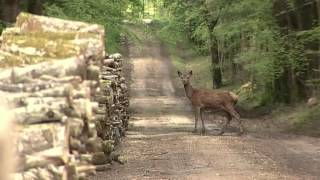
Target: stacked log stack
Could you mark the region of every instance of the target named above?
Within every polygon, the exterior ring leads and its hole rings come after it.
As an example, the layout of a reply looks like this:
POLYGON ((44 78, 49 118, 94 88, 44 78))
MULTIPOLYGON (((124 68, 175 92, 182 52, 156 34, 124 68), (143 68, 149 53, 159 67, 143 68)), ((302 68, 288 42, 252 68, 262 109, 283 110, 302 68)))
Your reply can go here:
POLYGON ((112 140, 112 146, 119 144, 122 136, 125 136, 125 132, 128 127, 128 122, 129 118, 128 111, 129 102, 128 97, 128 91, 125 79, 122 74, 122 59, 120 54, 115 54, 108 57, 102 61, 101 74, 99 78, 101 91, 97 94, 96 98, 99 103, 99 107, 97 111, 96 122, 97 124, 99 137, 100 137, 104 140, 112 140), (108 128, 108 131, 103 130, 108 128))
POLYGON ((107 170, 113 161, 119 161, 119 155, 114 152, 115 148, 120 142, 127 129, 129 117, 127 109, 129 105, 127 85, 122 73, 122 58, 120 54, 105 56, 103 43, 104 31, 102 27, 79 22, 68 21, 27 14, 23 14, 18 17, 16 27, 6 30, 2 37, 3 41, 0 50, 0 65, 4 68, 0 76, 0 90, 12 106, 16 127, 14 131, 16 135, 14 142, 17 155, 14 161, 16 167, 11 179, 66 179, 83 179, 99 170, 107 170), (63 45, 65 55, 59 52, 59 42, 63 45), (36 44, 38 34, 42 45, 36 44), (52 51, 46 45, 55 45, 52 51), (67 37, 68 41, 64 41, 63 37, 67 37), (21 67, 12 67, 24 65, 21 67))

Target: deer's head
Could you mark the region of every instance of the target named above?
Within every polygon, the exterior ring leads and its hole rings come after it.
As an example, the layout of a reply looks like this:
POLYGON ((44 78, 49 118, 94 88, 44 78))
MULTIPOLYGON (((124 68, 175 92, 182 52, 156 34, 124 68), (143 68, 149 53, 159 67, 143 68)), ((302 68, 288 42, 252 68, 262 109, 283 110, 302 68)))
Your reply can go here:
POLYGON ((189 84, 190 78, 192 75, 192 70, 188 72, 189 73, 184 74, 179 71, 177 72, 179 77, 180 77, 181 80, 184 85, 185 85, 189 84))

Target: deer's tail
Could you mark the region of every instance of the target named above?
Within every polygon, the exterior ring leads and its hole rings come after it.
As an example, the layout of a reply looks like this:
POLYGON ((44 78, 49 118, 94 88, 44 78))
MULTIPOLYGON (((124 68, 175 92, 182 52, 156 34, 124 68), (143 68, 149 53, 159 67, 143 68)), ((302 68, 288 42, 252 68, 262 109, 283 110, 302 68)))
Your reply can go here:
POLYGON ((238 95, 234 94, 236 93, 230 92, 229 93, 230 95, 234 101, 234 105, 235 104, 237 103, 239 98, 238 95))

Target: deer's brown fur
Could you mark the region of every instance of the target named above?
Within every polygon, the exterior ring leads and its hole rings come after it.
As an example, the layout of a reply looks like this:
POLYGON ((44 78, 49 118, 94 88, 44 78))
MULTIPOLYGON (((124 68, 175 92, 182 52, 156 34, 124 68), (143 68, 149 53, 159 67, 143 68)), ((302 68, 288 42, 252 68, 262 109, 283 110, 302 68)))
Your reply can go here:
POLYGON ((194 132, 198 131, 197 130, 197 126, 198 118, 200 117, 202 124, 202 133, 205 133, 205 128, 204 121, 202 115, 203 109, 210 109, 216 111, 222 111, 226 113, 227 119, 226 123, 219 133, 221 135, 224 133, 225 129, 229 124, 232 119, 236 119, 239 123, 240 132, 242 135, 243 131, 242 122, 239 115, 234 106, 237 102, 238 98, 234 93, 227 91, 214 90, 202 89, 193 88, 190 82, 190 78, 192 75, 192 71, 186 74, 182 74, 179 70, 178 74, 181 79, 185 89, 186 95, 191 102, 194 111, 195 117, 195 123, 194 132))

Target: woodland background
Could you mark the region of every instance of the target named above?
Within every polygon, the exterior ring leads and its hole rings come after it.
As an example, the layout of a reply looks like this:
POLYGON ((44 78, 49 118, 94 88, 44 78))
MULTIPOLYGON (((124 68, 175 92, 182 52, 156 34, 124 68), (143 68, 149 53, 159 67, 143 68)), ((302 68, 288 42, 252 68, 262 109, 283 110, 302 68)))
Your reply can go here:
POLYGON ((320 0, 167 0, 32 0, 0 0, 0 10, 1 16, 0 29, 11 25, 20 11, 26 11, 36 14, 40 14, 68 19, 98 23, 104 25, 106 29, 106 48, 109 53, 116 52, 121 49, 121 37, 125 36, 134 41, 140 41, 131 27, 135 25, 148 32, 163 42, 169 50, 171 58, 175 67, 181 69, 193 69, 197 75, 194 80, 196 85, 212 88, 222 88, 234 90, 240 95, 240 104, 247 109, 256 109, 260 107, 265 107, 281 109, 273 111, 279 114, 283 107, 287 108, 294 120, 294 128, 298 131, 305 128, 314 130, 315 134, 320 134, 314 129, 320 127, 319 119, 320 115, 319 105, 311 109, 304 107, 307 99, 313 97, 319 97, 320 69, 320 0), (145 25, 141 19, 153 19, 150 24, 145 25))

